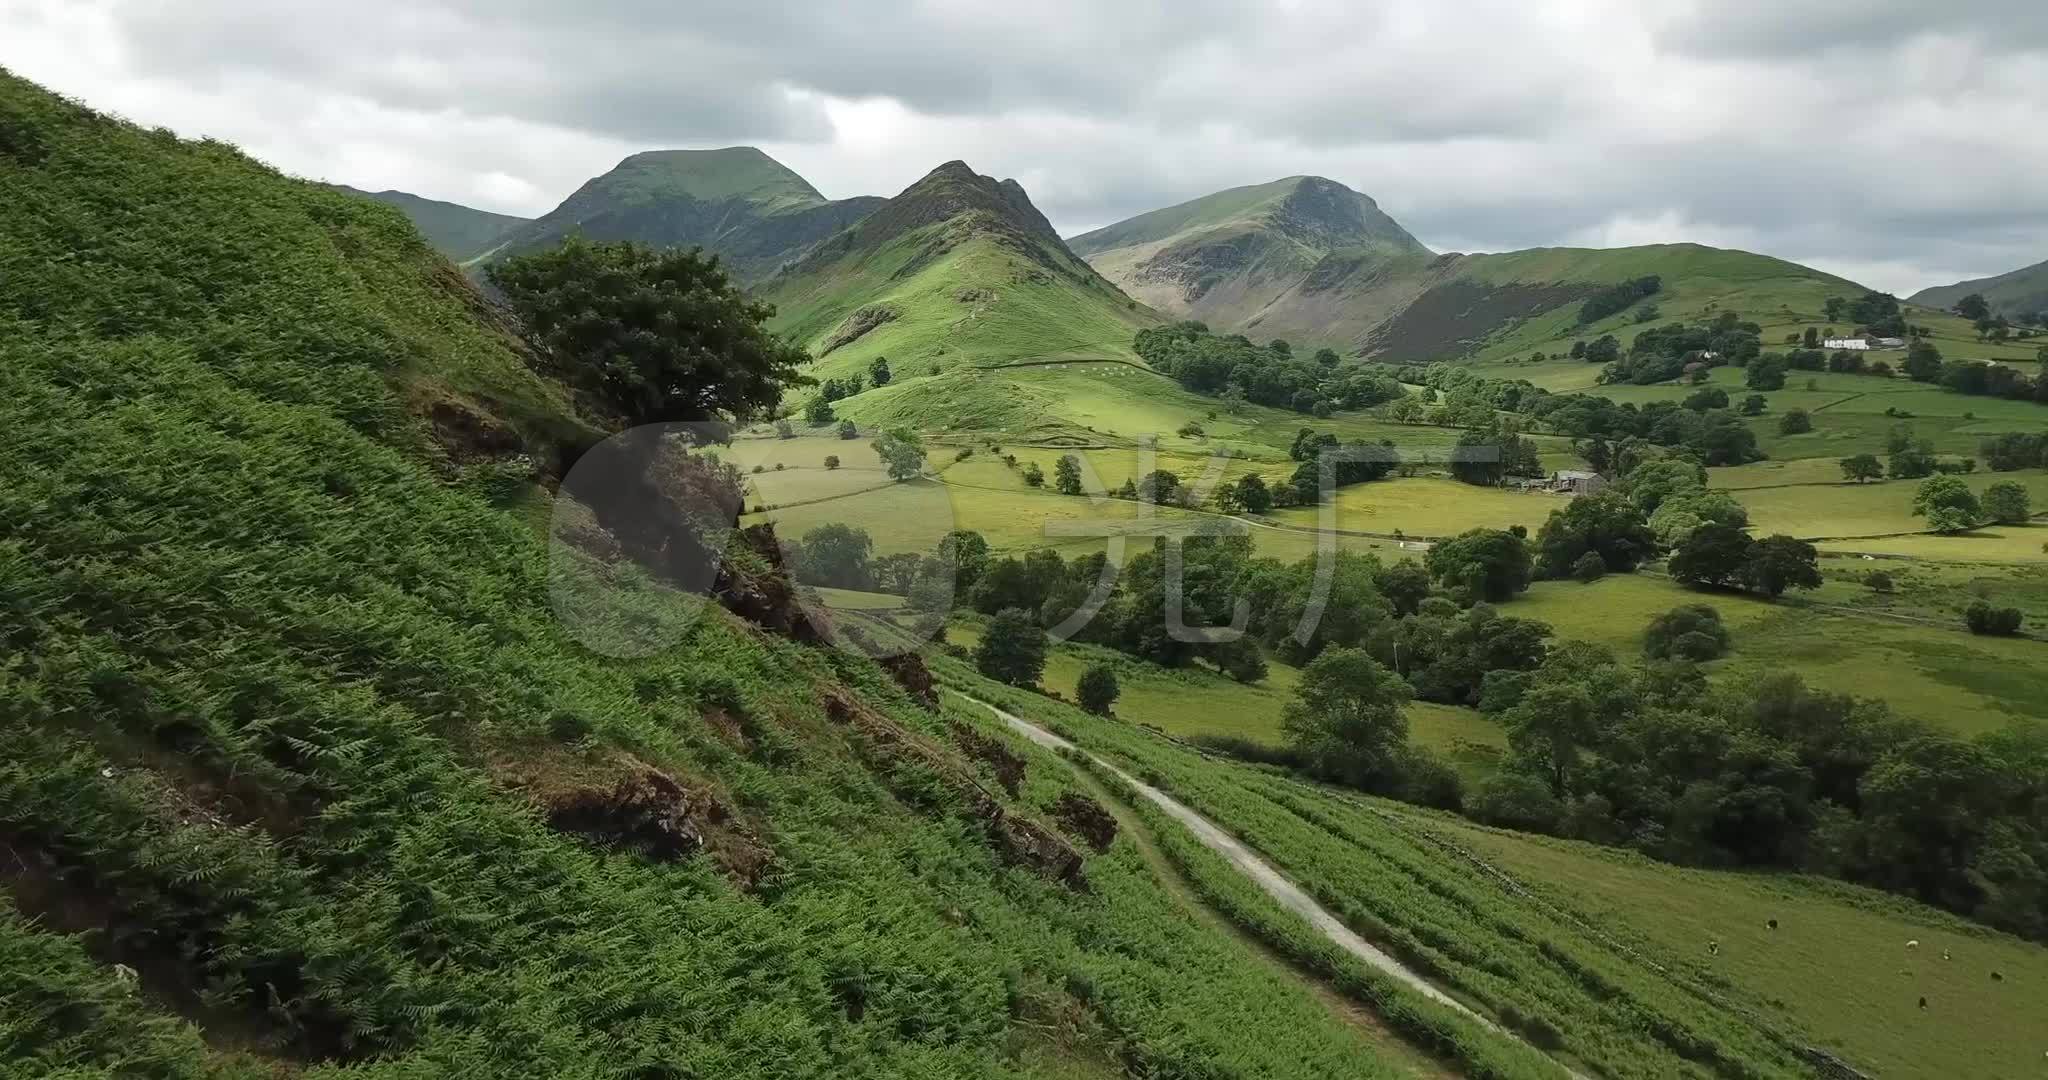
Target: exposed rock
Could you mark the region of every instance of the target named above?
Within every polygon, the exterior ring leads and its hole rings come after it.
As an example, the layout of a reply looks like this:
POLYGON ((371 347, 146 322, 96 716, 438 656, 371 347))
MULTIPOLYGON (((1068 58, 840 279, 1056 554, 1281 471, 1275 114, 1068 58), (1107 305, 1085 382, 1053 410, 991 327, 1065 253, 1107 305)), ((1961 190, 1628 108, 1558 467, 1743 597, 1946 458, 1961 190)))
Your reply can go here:
POLYGON ((1063 794, 1053 807, 1053 813, 1056 820, 1071 833, 1082 838, 1097 853, 1108 851, 1118 832, 1118 824, 1113 815, 1092 799, 1077 792, 1070 791, 1063 794))
POLYGON ((804 606, 784 565, 783 555, 772 524, 766 523, 743 528, 738 534, 735 547, 720 562, 714 594, 727 609, 770 632, 807 644, 824 643, 830 639, 830 626, 821 625, 818 614, 804 606))
POLYGON ((705 826, 726 821, 729 815, 723 805, 707 795, 694 794, 668 774, 643 764, 618 779, 610 788, 572 788, 548 793, 542 797, 549 822, 555 829, 580 835, 607 846, 631 850, 659 862, 677 861, 703 849, 705 826))
POLYGON ((823 356, 859 338, 876 328, 899 317, 897 310, 885 305, 868 305, 858 309, 846 317, 833 334, 822 343, 818 355, 823 356))
POLYGON ((884 658, 879 661, 881 667, 916 701, 928 709, 934 710, 938 709, 938 697, 934 681, 920 654, 913 652, 906 652, 884 658))
POLYGON ((994 772, 998 782, 1011 797, 1017 797, 1026 772, 1026 761, 998 739, 984 735, 962 724, 954 723, 950 726, 955 740, 969 756, 988 764, 994 772))
POLYGON ((1023 867, 1080 893, 1088 890, 1083 857, 1067 841, 1030 819, 1013 815, 958 761, 947 752, 835 687, 824 690, 825 712, 835 722, 854 728, 866 738, 870 753, 883 758, 910 759, 946 780, 971 815, 981 822, 998 857, 1007 865, 1023 867))

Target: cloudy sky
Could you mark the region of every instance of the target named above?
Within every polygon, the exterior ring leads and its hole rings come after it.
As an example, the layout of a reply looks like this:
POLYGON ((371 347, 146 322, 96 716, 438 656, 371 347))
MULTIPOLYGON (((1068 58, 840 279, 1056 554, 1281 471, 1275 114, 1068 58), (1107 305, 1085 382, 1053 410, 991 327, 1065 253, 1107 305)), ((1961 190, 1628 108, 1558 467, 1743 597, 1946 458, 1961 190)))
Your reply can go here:
POLYGON ((637 149, 758 144, 829 195, 892 194, 947 158, 1018 180, 1066 234, 1225 187, 1299 173, 1325 174, 1367 193, 1438 251, 1690 240, 1771 252, 1898 292, 2048 260, 2048 2, 2029 0, 1276 0, 1032 0, 790 0, 678 3, 667 0, 0 0, 0 65, 135 121, 226 139, 295 174, 534 216, 637 149))

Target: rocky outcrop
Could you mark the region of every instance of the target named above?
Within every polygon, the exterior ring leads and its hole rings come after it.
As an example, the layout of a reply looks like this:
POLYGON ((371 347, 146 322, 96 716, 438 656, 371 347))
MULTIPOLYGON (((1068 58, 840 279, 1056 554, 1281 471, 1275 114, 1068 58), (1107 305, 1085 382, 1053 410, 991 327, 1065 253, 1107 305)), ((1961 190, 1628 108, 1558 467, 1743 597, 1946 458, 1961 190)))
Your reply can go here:
POLYGON ((822 357, 858 339, 878 327, 899 317, 898 311, 888 306, 878 304, 861 307, 848 316, 841 324, 820 346, 818 355, 822 357))
POLYGON ((934 710, 938 709, 938 696, 934 680, 921 655, 915 652, 907 652, 882 658, 878 663, 905 691, 911 698, 927 709, 934 710))
POLYGON ((1070 833, 1079 837, 1098 853, 1107 851, 1114 841, 1118 832, 1118 824, 1113 815, 1092 799, 1078 792, 1069 791, 1063 794, 1052 808, 1053 817, 1070 833))

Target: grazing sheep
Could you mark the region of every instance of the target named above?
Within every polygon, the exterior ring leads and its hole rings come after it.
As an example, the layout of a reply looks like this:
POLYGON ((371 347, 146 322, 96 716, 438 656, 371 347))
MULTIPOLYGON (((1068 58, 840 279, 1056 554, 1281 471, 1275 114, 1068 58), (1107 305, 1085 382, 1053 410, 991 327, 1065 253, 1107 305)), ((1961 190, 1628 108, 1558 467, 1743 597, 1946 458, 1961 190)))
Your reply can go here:
POLYGON ((1911 939, 1906 944, 1907 949, 1918 949, 1920 942, 1916 939, 1911 939))
POLYGON ((1923 1011, 1928 1010, 1928 1000, 1925 996, 1921 996, 1918 1000, 1918 1008, 1923 1011))
POLYGON ((1772 918, 1767 921, 1767 928, 1770 930, 1775 931, 1779 926, 1777 918, 1772 918))
POLYGON ((1717 941, 1709 941, 1707 948, 1710 955, 1718 955, 1718 950, 1719 946, 1717 941))
POLYGON ((1942 959, 1945 961, 1953 960, 1949 949, 1945 948, 1942 951, 1942 959))

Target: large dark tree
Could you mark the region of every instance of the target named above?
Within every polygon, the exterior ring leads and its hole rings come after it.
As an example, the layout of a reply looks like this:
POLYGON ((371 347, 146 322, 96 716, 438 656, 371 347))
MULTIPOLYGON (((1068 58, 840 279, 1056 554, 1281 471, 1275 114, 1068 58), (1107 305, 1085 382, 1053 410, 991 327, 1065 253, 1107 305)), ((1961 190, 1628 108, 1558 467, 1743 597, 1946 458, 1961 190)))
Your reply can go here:
POLYGON ((1526 589, 1531 579, 1533 560, 1524 539, 1508 532, 1482 528, 1468 531, 1434 546, 1426 556, 1426 565, 1431 575, 1448 587, 1468 593, 1473 599, 1494 602, 1505 600, 1526 589))
POLYGON ((1711 522, 1695 529, 1679 547, 1669 562, 1669 571, 1674 579, 1685 584, 1723 585, 1733 580, 1745 564, 1754 541, 1739 527, 1711 522))
POLYGON ((1043 670, 1047 648, 1046 635, 1032 614, 1020 609, 1011 608, 996 613, 973 655, 977 670, 988 677, 1014 686, 1029 686, 1035 684, 1043 670))
POLYGON ((751 418, 776 405, 787 388, 807 382, 798 369, 810 359, 804 351, 763 329, 774 308, 750 299, 726 277, 716 258, 694 250, 655 250, 631 242, 593 243, 572 236, 559 247, 494 263, 486 274, 513 307, 529 344, 552 360, 565 377, 631 424, 751 418))
POLYGON ((1822 585, 1822 577, 1818 569, 1817 552, 1813 545, 1790 536, 1780 534, 1770 536, 1753 544, 1739 573, 1740 582, 1751 590, 1775 598, 1789 588, 1812 589, 1822 585))
POLYGON ((1559 579, 1571 575, 1575 562, 1588 553, 1597 554, 1607 570, 1621 572, 1633 571, 1637 565, 1655 553, 1656 539, 1641 510, 1619 494, 1610 493, 1578 498, 1553 513, 1537 535, 1536 546, 1544 576, 1559 579))

